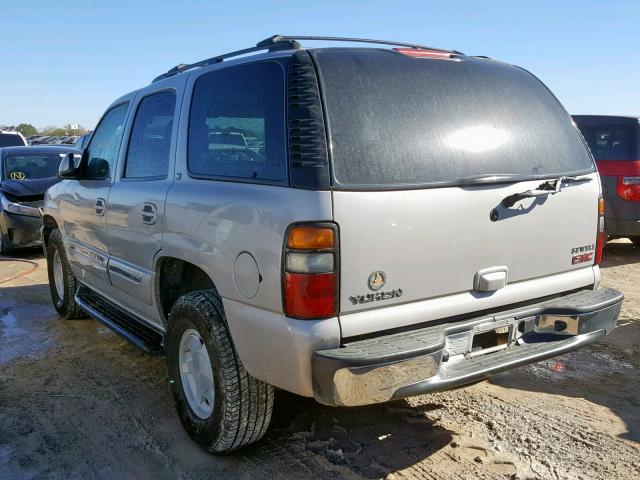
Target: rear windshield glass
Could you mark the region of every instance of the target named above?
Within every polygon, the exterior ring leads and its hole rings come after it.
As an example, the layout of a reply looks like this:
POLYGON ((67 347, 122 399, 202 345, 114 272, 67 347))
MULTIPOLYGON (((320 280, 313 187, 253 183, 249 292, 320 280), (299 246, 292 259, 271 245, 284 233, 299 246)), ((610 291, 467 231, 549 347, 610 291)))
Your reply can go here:
POLYGON ((595 160, 635 160, 640 159, 640 155, 638 155, 638 148, 640 133, 637 125, 614 125, 592 126, 581 126, 578 124, 580 129, 591 150, 595 160))
POLYGON ((415 186, 454 181, 465 177, 481 175, 503 175, 550 176, 593 170, 593 163, 571 119, 548 89, 532 75, 516 67, 481 59, 441 60, 414 58, 390 51, 370 49, 321 49, 313 51, 318 64, 331 140, 333 167, 336 186, 415 186))
POLYGON ((57 175, 60 163, 65 154, 41 154, 35 155, 5 156, 4 180, 23 180, 49 178, 57 175))
POLYGON ((13 134, 6 134, 0 133, 0 147, 17 146, 26 146, 25 143, 19 135, 13 134))

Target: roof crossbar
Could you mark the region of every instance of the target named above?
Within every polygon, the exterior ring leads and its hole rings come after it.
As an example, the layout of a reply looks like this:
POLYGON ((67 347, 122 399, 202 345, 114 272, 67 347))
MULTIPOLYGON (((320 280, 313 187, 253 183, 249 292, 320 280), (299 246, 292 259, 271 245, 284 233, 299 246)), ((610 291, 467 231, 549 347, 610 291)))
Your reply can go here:
POLYGON ((222 62, 226 59, 264 50, 272 51, 302 48, 298 40, 324 41, 351 42, 388 45, 436 51, 459 55, 462 55, 462 52, 400 42, 383 40, 355 38, 341 37, 317 36, 296 36, 274 35, 257 43, 255 47, 251 47, 235 51, 220 55, 191 64, 180 64, 172 68, 168 71, 153 79, 152 83, 160 80, 192 69, 206 66, 222 62))

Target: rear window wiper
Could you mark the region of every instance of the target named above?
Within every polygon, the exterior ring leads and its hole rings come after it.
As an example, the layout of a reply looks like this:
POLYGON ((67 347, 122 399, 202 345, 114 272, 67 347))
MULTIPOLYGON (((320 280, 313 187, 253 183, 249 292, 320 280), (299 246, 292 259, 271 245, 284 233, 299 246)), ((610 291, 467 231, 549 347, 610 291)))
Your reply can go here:
POLYGON ((519 201, 528 198, 551 195, 558 193, 562 190, 562 185, 565 184, 586 182, 591 181, 591 177, 585 176, 580 177, 572 176, 562 176, 556 179, 546 181, 541 184, 535 189, 513 194, 506 197, 502 200, 501 204, 505 207, 509 208, 519 201))

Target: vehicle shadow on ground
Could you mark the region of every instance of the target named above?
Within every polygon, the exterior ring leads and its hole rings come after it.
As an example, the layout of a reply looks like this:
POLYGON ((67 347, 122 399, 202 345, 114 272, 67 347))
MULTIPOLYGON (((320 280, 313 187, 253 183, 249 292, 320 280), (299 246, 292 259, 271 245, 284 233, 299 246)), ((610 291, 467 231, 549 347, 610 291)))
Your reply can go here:
POLYGON ((611 335, 588 347, 533 365, 496 375, 489 380, 492 384, 507 388, 543 393, 584 400, 608 409, 624 422, 628 432, 620 433, 620 437, 640 443, 640 412, 638 398, 640 387, 640 362, 638 358, 640 339, 640 323, 634 321, 617 328, 611 335))
POLYGON ((234 456, 264 458, 264 453, 278 450, 297 451, 306 463, 305 467, 313 473, 314 465, 307 465, 311 461, 334 475, 341 479, 355 474, 368 478, 383 478, 390 473, 405 469, 429 457, 452 442, 454 432, 444 428, 428 417, 428 412, 441 408, 439 404, 427 404, 414 407, 401 400, 385 404, 362 407, 338 408, 321 405, 312 399, 300 397, 283 391, 277 391, 272 424, 265 438, 257 444, 245 448, 234 456))
POLYGON ((9 259, 17 259, 34 260, 38 259, 43 258, 43 249, 40 247, 31 247, 12 251, 3 257, 9 259))
POLYGON ((603 254, 603 259, 600 265, 603 269, 631 264, 640 262, 640 248, 636 246, 628 240, 616 240, 618 241, 608 242, 605 246, 603 254))

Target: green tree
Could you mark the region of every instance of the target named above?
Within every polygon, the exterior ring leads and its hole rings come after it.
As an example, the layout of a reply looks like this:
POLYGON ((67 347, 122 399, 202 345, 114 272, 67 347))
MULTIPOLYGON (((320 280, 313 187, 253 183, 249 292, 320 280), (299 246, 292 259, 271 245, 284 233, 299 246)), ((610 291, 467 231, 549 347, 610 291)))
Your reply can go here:
POLYGON ((62 136, 67 135, 67 131, 65 128, 53 126, 48 126, 44 128, 39 132, 43 135, 52 136, 62 136))
POLYGON ((29 124, 22 123, 22 124, 17 125, 16 130, 26 137, 29 136, 35 135, 38 133, 36 128, 33 125, 29 124))

